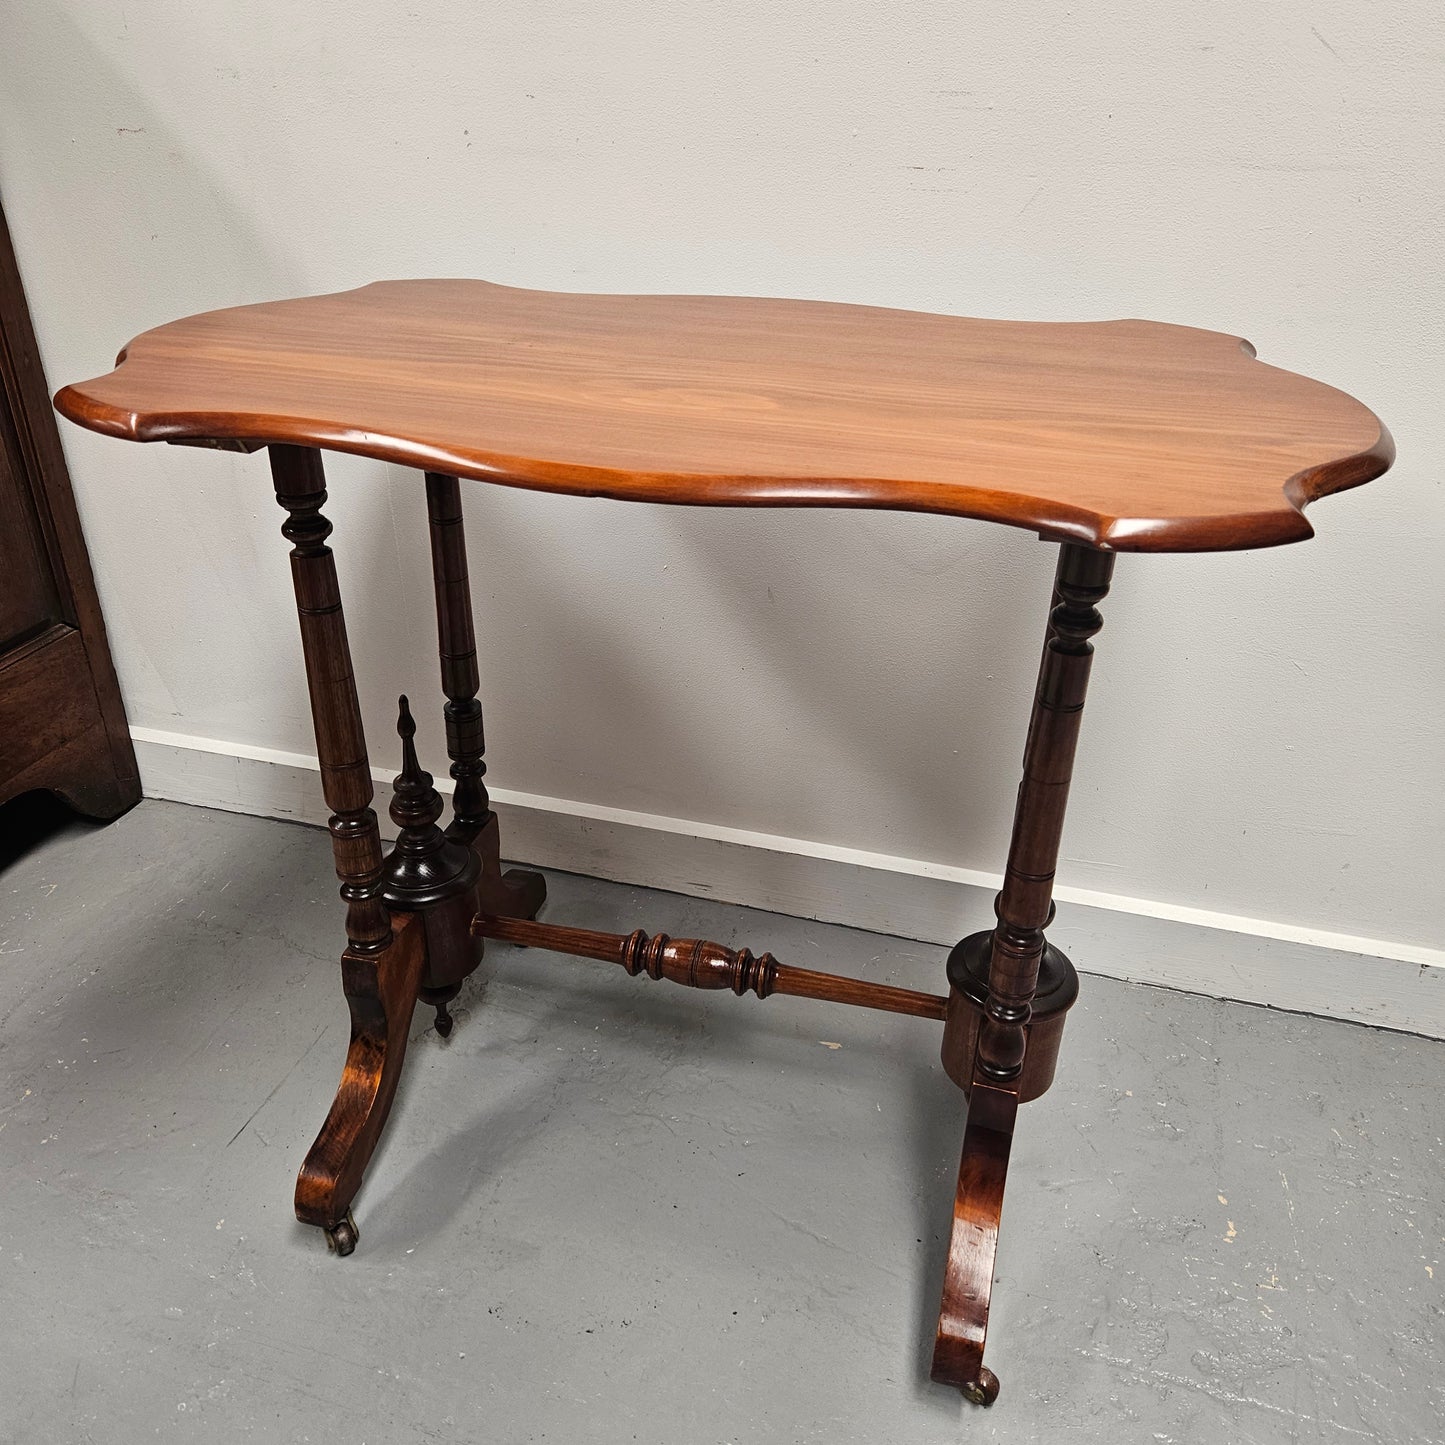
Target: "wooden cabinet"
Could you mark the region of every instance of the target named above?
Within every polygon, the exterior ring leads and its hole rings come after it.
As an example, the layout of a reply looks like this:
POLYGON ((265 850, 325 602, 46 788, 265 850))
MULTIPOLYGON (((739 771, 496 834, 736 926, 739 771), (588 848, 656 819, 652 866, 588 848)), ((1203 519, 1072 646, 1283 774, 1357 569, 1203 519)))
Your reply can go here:
POLYGON ((4 213, 0 209, 0 802, 36 788, 52 791, 82 813, 113 818, 140 799, 138 773, 91 572, 4 213))

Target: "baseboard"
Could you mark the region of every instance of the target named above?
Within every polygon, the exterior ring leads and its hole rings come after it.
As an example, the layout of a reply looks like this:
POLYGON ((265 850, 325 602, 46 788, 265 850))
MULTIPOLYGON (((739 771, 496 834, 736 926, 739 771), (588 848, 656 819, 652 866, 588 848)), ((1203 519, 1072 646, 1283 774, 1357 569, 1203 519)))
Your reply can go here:
MULTIPOLYGON (((642 885, 944 945, 990 923, 998 876, 948 866, 493 788, 507 856, 541 866, 642 885)), ((1356 937, 1061 886, 1055 935, 1083 972, 1445 1038, 1445 951, 1356 937)), ((315 758, 134 726, 132 732, 146 796, 320 825, 326 822, 315 758)), ((389 774, 377 772, 377 809, 386 835, 389 774)))

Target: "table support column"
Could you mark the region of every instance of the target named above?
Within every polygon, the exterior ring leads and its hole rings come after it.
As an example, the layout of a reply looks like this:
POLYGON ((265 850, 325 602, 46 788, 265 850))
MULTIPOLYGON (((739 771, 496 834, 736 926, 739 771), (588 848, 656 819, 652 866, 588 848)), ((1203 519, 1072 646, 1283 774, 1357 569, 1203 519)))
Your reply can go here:
MULTIPOLYGON (((1004 884, 995 904, 998 921, 990 941, 987 990, 970 1069, 969 1106, 932 1371, 933 1379, 956 1386, 977 1403, 992 1403, 999 1381, 982 1363, 1009 1149, 1025 1075, 1032 1007, 1046 946, 1044 930, 1052 917, 1052 889, 1093 649, 1091 640, 1103 624, 1097 605, 1109 591, 1114 555, 1067 542, 1060 549, 1053 605, 1033 706, 1004 884)), ((967 1001, 950 999, 949 1031, 963 1016, 967 1001)), ((944 1055, 949 1063, 950 1041, 946 1033, 944 1055)))
POLYGON ((324 797, 332 811, 328 826, 346 914, 348 945, 342 957, 342 980, 351 1015, 351 1039, 340 1087, 327 1118, 299 1173, 295 1201, 297 1217, 325 1229, 330 1246, 343 1256, 353 1250, 358 1236, 349 1209, 383 1128, 400 1075, 409 1026, 426 957, 422 934, 410 914, 391 915, 382 898, 383 858, 376 814, 371 807, 373 788, 333 554, 325 542, 333 528, 321 512, 327 496, 319 451, 277 444, 269 449, 276 496, 288 515, 281 532, 292 544, 291 563, 324 797))
POLYGON ((480 911, 489 916, 534 919, 546 897, 544 876, 524 869, 501 871, 498 821, 485 786, 483 710, 477 696, 480 684, 459 479, 442 473, 427 472, 426 489, 438 632, 438 642, 448 754, 454 781, 453 820, 446 831, 449 839, 471 845, 480 857, 481 873, 477 888, 480 911))

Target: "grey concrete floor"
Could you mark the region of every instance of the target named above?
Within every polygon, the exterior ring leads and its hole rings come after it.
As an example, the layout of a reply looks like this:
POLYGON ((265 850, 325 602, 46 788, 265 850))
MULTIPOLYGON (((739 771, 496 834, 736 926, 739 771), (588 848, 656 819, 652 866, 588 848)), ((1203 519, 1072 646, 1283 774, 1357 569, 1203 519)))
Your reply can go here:
MULTIPOLYGON (((336 968, 340 917, 324 834, 296 826, 149 801, 105 829, 71 821, 28 847, 0 874, 0 1440, 7 1442, 629 1442, 1191 1442, 1440 1441, 1444 1411, 1441 1092, 1445 1044, 1087 977, 1054 1091, 1026 1110, 1015 1148, 988 1356, 1004 1392, 987 1412, 926 1381, 963 1104, 937 1063, 938 1025, 788 999, 738 1000, 630 978, 609 966, 495 946, 462 997, 456 1034, 443 1045, 420 1009, 390 1134, 357 1205, 361 1246, 343 1261, 290 1215, 291 1182, 334 1090, 348 1029, 336 968)), ((942 961, 934 947, 567 875, 554 875, 547 917, 626 931, 637 925, 774 949, 782 958, 917 987, 935 986, 942 961)))

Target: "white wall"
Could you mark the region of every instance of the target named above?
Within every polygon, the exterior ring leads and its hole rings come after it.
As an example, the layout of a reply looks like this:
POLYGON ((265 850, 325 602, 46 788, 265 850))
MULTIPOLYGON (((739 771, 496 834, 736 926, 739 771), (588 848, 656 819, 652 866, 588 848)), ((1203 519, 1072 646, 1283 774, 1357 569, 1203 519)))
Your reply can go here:
MULTIPOLYGON (((536 287, 796 295, 1019 318, 1150 317, 1246 334, 1265 359, 1334 382, 1374 406, 1397 436, 1401 461, 1386 480, 1315 507, 1316 541, 1258 554, 1122 559, 1100 644, 1061 879, 1084 888, 1412 946, 1440 942, 1445 689, 1441 643, 1442 223, 1445 15, 1438 3, 1037 3, 556 3, 47 0, 10 9, 0 72, 0 179, 52 385, 98 373, 135 332, 191 311, 408 275, 471 275, 536 287)), ((493 781, 502 788, 987 871, 1001 866, 1053 551, 1024 533, 932 516, 672 510, 467 488, 493 781)), ((264 460, 107 441, 62 427, 132 723, 232 744, 312 752, 285 559, 264 460)), ((420 478, 379 464, 336 459, 331 513, 375 762, 390 769, 393 696, 435 691, 420 478)), ((434 769, 444 763, 435 719, 423 729, 434 769)))

